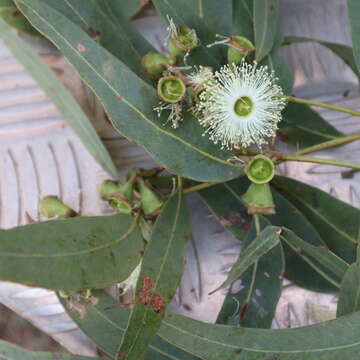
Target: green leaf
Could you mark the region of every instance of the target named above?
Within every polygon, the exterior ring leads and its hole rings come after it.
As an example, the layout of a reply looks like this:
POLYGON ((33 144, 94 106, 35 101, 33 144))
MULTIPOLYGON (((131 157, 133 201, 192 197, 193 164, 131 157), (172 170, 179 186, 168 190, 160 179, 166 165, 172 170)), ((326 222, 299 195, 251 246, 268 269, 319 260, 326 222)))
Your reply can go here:
MULTIPOLYGON (((226 47, 217 46, 210 49, 205 46, 212 43, 215 41, 215 32, 206 22, 204 18, 202 18, 204 14, 201 10, 205 7, 208 0, 200 0, 195 2, 192 0, 178 0, 174 1, 162 0, 153 0, 154 5, 160 13, 165 19, 169 17, 174 20, 175 24, 178 26, 186 26, 196 30, 197 35, 201 42, 201 46, 191 51, 190 56, 197 65, 211 66, 216 69, 220 64, 220 56, 225 54, 226 47)), ((227 2, 229 0, 223 0, 227 2)))
POLYGON ((283 90, 285 94, 290 95, 292 94, 293 84, 293 75, 287 64, 284 62, 278 54, 278 50, 274 49, 266 56, 261 65, 267 65, 270 71, 274 71, 276 75, 279 79, 279 83, 283 90))
POLYGON ((68 123, 79 137, 86 148, 92 154, 95 159, 111 176, 116 177, 118 173, 107 151, 88 118, 75 100, 58 78, 47 66, 29 45, 27 44, 0 19, 0 38, 9 49, 20 62, 49 97, 56 106, 68 123))
POLYGON ((225 282, 218 288, 211 293, 223 289, 231 284, 236 280, 241 277, 244 272, 251 266, 255 264, 259 259, 261 257, 268 253, 272 249, 279 243, 281 228, 273 226, 268 226, 257 236, 253 239, 249 245, 241 251, 240 255, 237 261, 232 268, 225 282))
MULTIPOLYGON (((116 31, 127 35, 128 40, 130 40, 134 47, 142 56, 151 51, 155 51, 148 41, 141 35, 133 24, 129 19, 130 11, 132 6, 134 9, 134 5, 141 6, 141 2, 137 0, 124 1, 122 0, 96 0, 97 4, 108 16, 107 21, 113 20, 112 21, 116 27, 116 31)), ((109 34, 109 37, 113 36, 115 34, 109 34)), ((111 46, 111 42, 109 38, 109 46, 111 46)), ((117 49, 117 51, 121 51, 121 49, 117 49)), ((104 46, 104 43, 101 44, 104 46)))
POLYGON ((130 318, 118 352, 124 360, 137 360, 141 358, 154 339, 156 334, 160 327, 167 306, 173 298, 181 280, 185 261, 185 253, 187 242, 191 235, 191 228, 185 199, 181 187, 166 203, 155 224, 152 233, 150 242, 145 252, 138 281, 136 287, 135 304, 131 312, 130 318))
POLYGON ((205 137, 201 136, 203 129, 197 121, 189 115, 185 117, 184 122, 179 129, 172 129, 169 124, 164 125, 165 119, 158 119, 153 109, 158 103, 158 97, 155 89, 136 76, 123 64, 92 40, 77 27, 55 10, 47 6, 42 0, 18 0, 22 10, 35 26, 55 43, 74 66, 82 77, 95 92, 103 103, 116 129, 130 139, 138 142, 150 152, 156 161, 164 165, 169 171, 182 176, 202 181, 223 181, 239 176, 243 171, 243 167, 230 163, 226 160, 231 156, 229 152, 223 151, 205 137))
POLYGON ((327 247, 319 246, 314 246, 306 242, 289 230, 284 228, 281 235, 281 240, 288 244, 295 252, 298 252, 301 257, 312 267, 316 269, 318 273, 322 274, 328 281, 338 288, 340 288, 340 284, 349 266, 346 262, 330 251, 327 247), (321 264, 326 270, 326 272, 318 267, 317 263, 321 264))
POLYGON ((238 326, 230 326, 207 324, 178 315, 173 316, 163 321, 159 334, 162 338, 187 351, 191 352, 203 359, 210 360, 226 359, 237 360, 335 360, 353 360, 357 358, 360 348, 359 336, 360 330, 360 311, 347 316, 315 325, 291 329, 272 330, 243 328, 238 326))
POLYGON ((291 202, 306 216, 308 220, 315 227, 330 250, 350 264, 355 261, 360 214, 359 210, 335 198, 319 189, 289 178, 277 176, 273 181, 273 185, 291 202))
POLYGON ((113 10, 115 15, 116 15, 121 12, 124 15, 129 19, 139 12, 142 8, 144 5, 142 4, 150 1, 130 0, 125 1, 121 0, 100 0, 100 1, 108 3, 112 10, 113 10))
MULTIPOLYGON (((232 0, 221 0, 223 1, 215 0, 198 0, 198 11, 199 15, 204 21, 215 33, 228 36, 232 35, 232 24, 231 20, 232 16, 232 0)), ((194 4, 194 0, 188 0, 189 4, 194 4)))
POLYGON ((152 48, 138 33, 138 38, 143 40, 143 42, 134 44, 133 42, 135 30, 128 19, 122 19, 122 26, 119 26, 118 23, 114 23, 105 10, 106 3, 97 4, 97 0, 58 0, 56 1, 43 1, 46 5, 59 12, 74 24, 78 26, 92 38, 99 42, 105 48, 120 60, 139 76, 145 77, 145 73, 141 66, 141 59, 147 49, 149 52, 152 48))
POLYGON ((255 48, 255 57, 256 61, 260 62, 265 56, 269 54, 272 49, 277 35, 279 12, 279 0, 253 0, 253 14, 254 24, 255 48))
POLYGON ((93 288, 102 288, 125 280, 131 273, 140 261, 144 243, 135 219, 125 215, 113 215, 115 216, 82 217, 38 223, 7 230, 0 230, 0 279, 4 281, 10 281, 57 290, 76 291, 93 288))
POLYGON ((345 135, 336 129, 326 121, 317 113, 308 106, 304 104, 300 104, 289 102, 283 112, 283 119, 280 123, 279 132, 284 140, 300 148, 307 147, 344 136, 345 135))
MULTIPOLYGON (((360 327, 360 311, 347 316, 315 325, 291 329, 272 330, 266 329, 253 329, 236 326, 229 326, 208 324, 178 315, 173 315, 163 320, 159 335, 164 340, 202 359, 211 360, 225 359, 238 360, 336 360, 353 360, 357 358, 360 347, 359 339, 360 327)), ((97 325, 100 330, 97 334, 103 341, 117 338, 112 335, 115 331, 119 336, 124 323, 119 319, 128 317, 129 309, 122 309, 104 310, 106 306, 102 298, 98 304, 89 306, 87 314, 84 319, 74 318, 78 323, 87 322, 87 327, 81 326, 85 333, 93 339, 97 340, 95 324, 85 320, 95 308, 97 312, 97 325)), ((164 359, 188 359, 174 356, 164 359)), ((93 294, 98 297, 98 293, 93 294)))
POLYGON ((19 10, 16 6, 13 0, 0 0, 0 16, 6 23, 15 28, 31 35, 40 35, 31 25, 25 17, 19 10))
POLYGON ((5 360, 66 360, 101 360, 98 358, 84 356, 80 356, 71 354, 65 354, 67 353, 62 354, 56 353, 38 352, 28 351, 21 348, 6 341, 0 340, 0 359, 5 360))
MULTIPOLYGON (((225 228, 229 232, 242 242, 251 223, 251 219, 242 203, 240 196, 245 193, 250 183, 246 178, 240 178, 235 180, 200 191, 199 194, 219 221, 225 228)), ((284 226, 290 229, 307 242, 315 246, 325 246, 325 243, 313 226, 301 212, 290 202, 280 194, 272 186, 272 192, 276 210, 276 214, 262 218, 266 220, 268 225, 284 226)), ((315 291, 328 292, 336 291, 338 289, 327 281, 314 270, 294 251, 285 244, 283 246, 285 254, 286 264, 285 276, 302 287, 315 291)))
MULTIPOLYGON (((284 260, 284 256, 281 244, 279 244, 261 258, 238 279, 233 282, 227 294, 216 322, 220 324, 239 325, 247 327, 266 328, 271 327, 277 304, 281 294, 282 286, 282 279, 285 265, 284 260)), ((254 224, 248 232, 243 245, 243 249, 247 248, 256 236, 254 224)), ((267 222, 263 217, 259 219, 261 228, 267 226, 267 222)))
MULTIPOLYGON (((311 247, 325 248, 326 245, 315 228, 297 208, 272 187, 272 192, 276 209, 276 214, 266 217, 271 224, 285 227, 291 230, 311 247)), ((286 259, 286 277, 302 287, 319 292, 333 292, 339 289, 322 276, 303 259, 300 252, 296 251, 283 242, 283 247, 286 259)), ((326 271, 315 259, 311 259, 314 265, 323 272, 326 271)))
POLYGON ((347 0, 347 4, 348 14, 351 31, 353 47, 354 55, 357 66, 358 72, 360 71, 360 5, 359 1, 355 0, 347 0))
POLYGON ((233 0, 233 34, 238 35, 245 37, 253 43, 254 43, 254 33, 253 10, 253 4, 254 0, 233 0))
POLYGON ((310 38, 292 36, 288 36, 284 38, 283 45, 288 45, 307 42, 315 42, 320 44, 324 46, 330 50, 336 55, 342 59, 351 69, 358 77, 360 74, 356 64, 356 59, 355 61, 353 50, 351 47, 341 44, 324 41, 319 40, 310 38))
MULTIPOLYGON (((119 338, 124 334, 130 313, 128 309, 115 307, 119 304, 104 291, 101 290, 97 291, 92 291, 92 295, 99 301, 95 304, 87 304, 86 312, 85 316, 81 317, 74 310, 69 301, 63 298, 59 298, 71 317, 85 334, 96 343, 99 348, 111 357, 117 353, 119 338)), ((145 360, 198 360, 198 358, 184 352, 156 336, 156 338, 152 345, 150 345, 145 355, 145 360)))
POLYGON ((356 312, 360 310, 360 268, 359 264, 355 263, 349 267, 342 280, 338 303, 337 308, 337 317, 339 317, 356 312))

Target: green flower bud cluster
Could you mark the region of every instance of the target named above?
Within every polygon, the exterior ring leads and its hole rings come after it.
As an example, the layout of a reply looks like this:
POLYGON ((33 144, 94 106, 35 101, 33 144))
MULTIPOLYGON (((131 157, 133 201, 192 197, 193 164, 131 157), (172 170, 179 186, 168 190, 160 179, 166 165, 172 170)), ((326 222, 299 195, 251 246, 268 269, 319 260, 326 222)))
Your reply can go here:
POLYGON ((140 208, 145 216, 152 216, 157 215, 164 202, 163 198, 155 191, 152 188, 148 182, 143 177, 140 169, 133 169, 128 175, 127 181, 121 185, 114 181, 110 180, 104 181, 99 187, 99 192, 102 199, 107 201, 110 205, 121 213, 127 214, 131 214, 140 208))

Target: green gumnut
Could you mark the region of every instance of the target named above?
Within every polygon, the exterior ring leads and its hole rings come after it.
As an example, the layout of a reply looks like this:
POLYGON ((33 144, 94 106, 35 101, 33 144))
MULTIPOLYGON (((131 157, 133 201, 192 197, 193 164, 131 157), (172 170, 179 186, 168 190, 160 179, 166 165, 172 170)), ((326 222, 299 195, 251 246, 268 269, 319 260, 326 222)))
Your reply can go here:
POLYGON ((162 76, 162 74, 166 69, 166 65, 170 65, 174 62, 172 60, 158 53, 153 52, 149 52, 144 56, 143 57, 141 61, 141 64, 147 74, 150 78, 156 79, 162 76))
POLYGON ((249 214, 275 214, 275 207, 269 183, 261 184, 251 183, 245 194, 241 196, 241 200, 245 203, 249 214))
POLYGON ((141 202, 141 206, 145 215, 151 215, 155 214, 157 210, 158 210, 162 207, 163 203, 163 201, 160 196, 153 191, 145 184, 144 180, 140 179, 137 179, 137 183, 139 188, 141 198, 140 200, 141 202))
POLYGON ((199 40, 196 34, 195 30, 185 26, 179 26, 175 35, 171 38, 168 44, 168 51, 171 58, 175 58, 185 52, 190 51, 198 46, 199 46, 199 40))
POLYGON ((255 47, 254 46, 249 40, 244 37, 240 36, 231 36, 229 40, 229 42, 230 48, 229 46, 227 57, 228 55, 228 63, 231 64, 239 64, 250 52, 254 51, 255 47))
POLYGON ((43 198, 42 199, 40 203, 40 214, 46 217, 51 218, 55 217, 62 218, 66 218, 73 217, 77 215, 75 211, 66 205, 56 196, 47 196, 43 198))
POLYGON ((272 180, 275 174, 275 165, 271 159, 263 155, 260 154, 251 159, 251 160, 247 165, 245 171, 248 178, 254 183, 258 184, 262 184, 267 183, 272 180))
POLYGON ((183 100, 185 96, 186 92, 186 85, 180 77, 174 76, 161 77, 158 83, 157 90, 158 95, 161 100, 167 103, 174 104, 179 102, 183 100))

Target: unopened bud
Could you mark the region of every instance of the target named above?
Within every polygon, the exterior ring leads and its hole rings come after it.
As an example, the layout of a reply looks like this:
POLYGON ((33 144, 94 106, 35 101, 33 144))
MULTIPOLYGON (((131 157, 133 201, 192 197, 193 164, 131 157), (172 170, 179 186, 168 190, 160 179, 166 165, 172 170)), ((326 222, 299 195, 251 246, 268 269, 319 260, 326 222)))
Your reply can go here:
POLYGON ((149 188, 142 179, 137 179, 137 183, 139 188, 141 199, 140 198, 142 208, 145 215, 155 215, 160 208, 162 207, 163 203, 163 201, 160 196, 149 188))
POLYGON ((176 28, 171 37, 168 46, 168 50, 171 57, 174 58, 179 55, 185 52, 188 52, 200 45, 199 44, 199 40, 195 30, 185 26, 181 26, 176 28))
POLYGON ((45 217, 50 218, 56 217, 59 218, 67 218, 76 216, 77 214, 75 211, 66 205, 56 196, 47 196, 43 198, 42 197, 40 204, 40 214, 45 217))
POLYGON ((100 195, 103 200, 109 200, 109 199, 112 195, 120 192, 120 188, 116 182, 111 180, 105 180, 99 187, 99 191, 100 195))
POLYGON ((163 102, 167 103, 174 104, 178 103, 184 99, 186 92, 186 86, 182 79, 176 76, 167 76, 161 78, 158 83, 157 89, 158 95, 163 102))
POLYGON ((249 40, 244 37, 240 36, 231 36, 228 41, 229 47, 227 57, 228 55, 228 63, 231 64, 238 64, 251 52, 255 50, 254 46, 249 40))
POLYGON ((245 171, 248 178, 254 183, 258 184, 262 184, 267 183, 272 180, 275 174, 275 165, 271 159, 263 155, 256 155, 247 165, 245 171))
POLYGON ((247 208, 248 214, 262 214, 267 215, 275 213, 275 207, 269 183, 260 184, 252 183, 251 184, 246 192, 241 198, 247 208))
POLYGON ((145 71, 150 78, 156 79, 160 77, 166 69, 168 64, 169 65, 173 64, 172 60, 158 53, 153 52, 149 52, 142 58, 141 63, 145 71))

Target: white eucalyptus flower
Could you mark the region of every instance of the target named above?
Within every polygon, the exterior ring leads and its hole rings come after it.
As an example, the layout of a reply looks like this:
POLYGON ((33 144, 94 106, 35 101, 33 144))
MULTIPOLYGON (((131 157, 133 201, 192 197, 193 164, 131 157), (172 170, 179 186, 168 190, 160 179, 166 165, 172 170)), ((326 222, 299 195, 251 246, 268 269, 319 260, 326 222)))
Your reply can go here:
POLYGON ((275 137, 278 123, 281 119, 281 113, 287 101, 278 95, 283 95, 282 89, 276 84, 277 80, 273 72, 269 73, 266 66, 258 67, 256 63, 250 64, 243 62, 239 66, 233 65, 226 65, 214 74, 215 80, 204 84, 204 89, 200 95, 201 102, 197 106, 197 113, 201 124, 207 128, 204 134, 208 133, 213 141, 221 144, 222 148, 234 149, 245 148, 255 143, 258 147, 267 142, 268 137, 275 137))

